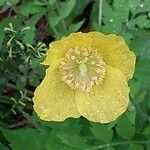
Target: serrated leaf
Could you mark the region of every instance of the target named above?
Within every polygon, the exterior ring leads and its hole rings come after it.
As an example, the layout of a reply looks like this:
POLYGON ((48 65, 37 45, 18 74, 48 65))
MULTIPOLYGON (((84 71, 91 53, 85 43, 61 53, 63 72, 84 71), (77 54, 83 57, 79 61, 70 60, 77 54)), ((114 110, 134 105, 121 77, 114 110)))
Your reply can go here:
POLYGON ((89 124, 93 127, 89 128, 91 129, 91 131, 95 137, 105 142, 110 142, 112 138, 113 134, 113 133, 112 129, 110 129, 108 130, 105 125, 100 124, 96 123, 91 123, 89 124))

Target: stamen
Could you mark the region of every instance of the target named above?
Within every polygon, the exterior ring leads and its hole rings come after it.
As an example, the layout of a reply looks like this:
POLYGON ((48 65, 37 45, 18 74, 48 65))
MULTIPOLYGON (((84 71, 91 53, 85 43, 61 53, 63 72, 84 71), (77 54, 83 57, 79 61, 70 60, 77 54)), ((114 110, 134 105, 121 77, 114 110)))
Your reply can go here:
POLYGON ((91 64, 94 65, 95 63, 95 61, 92 61, 91 64))
POLYGON ((74 60, 75 58, 75 56, 71 56, 71 59, 74 60))
POLYGON ((96 49, 81 47, 82 48, 75 47, 77 48, 73 48, 69 49, 65 55, 65 58, 61 61, 59 66, 59 70, 61 77, 62 81, 64 81, 71 89, 75 90, 79 89, 78 90, 89 92, 93 89, 92 88, 95 84, 97 85, 101 84, 105 76, 105 62, 103 61, 101 56, 96 49))

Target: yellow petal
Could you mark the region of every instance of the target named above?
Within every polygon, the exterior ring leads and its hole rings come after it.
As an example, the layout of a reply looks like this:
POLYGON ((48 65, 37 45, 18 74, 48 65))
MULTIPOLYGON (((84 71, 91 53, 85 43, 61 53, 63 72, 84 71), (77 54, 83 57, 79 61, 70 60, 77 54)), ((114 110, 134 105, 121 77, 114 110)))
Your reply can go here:
POLYGON ((136 57, 134 53, 131 51, 130 51, 123 38, 119 36, 114 35, 116 34, 105 35, 99 32, 90 32, 89 31, 88 36, 92 38, 92 47, 93 47, 99 50, 103 57, 103 61, 104 60, 106 64, 110 65, 115 68, 119 69, 127 78, 128 79, 132 78, 135 68, 135 61, 136 57))
POLYGON ((79 113, 88 119, 94 122, 107 123, 113 121, 124 112, 127 108, 129 100, 129 90, 126 78, 119 70, 114 68, 110 66, 107 66, 107 69, 105 78, 102 84, 97 86, 97 85, 94 86, 92 91, 89 93, 77 91, 76 94, 76 102, 78 109, 79 113))
POLYGON ((33 100, 34 104, 34 109, 37 114, 41 119, 49 121, 62 121, 69 117, 73 117, 76 118, 80 116, 78 112, 77 108, 75 104, 75 92, 68 87, 65 83, 60 80, 60 77, 57 69, 58 63, 60 61, 58 61, 49 68, 47 69, 45 78, 44 79, 40 85, 39 85, 35 91, 33 100))
POLYGON ((65 53, 71 48, 80 47, 91 47, 91 43, 92 39, 91 38, 87 36, 87 34, 80 32, 76 33, 73 33, 68 36, 69 37, 64 37, 60 40, 53 42, 49 45, 49 49, 46 54, 46 59, 43 63, 43 64, 48 65, 49 65, 53 62, 54 62, 58 59, 64 57, 65 53))

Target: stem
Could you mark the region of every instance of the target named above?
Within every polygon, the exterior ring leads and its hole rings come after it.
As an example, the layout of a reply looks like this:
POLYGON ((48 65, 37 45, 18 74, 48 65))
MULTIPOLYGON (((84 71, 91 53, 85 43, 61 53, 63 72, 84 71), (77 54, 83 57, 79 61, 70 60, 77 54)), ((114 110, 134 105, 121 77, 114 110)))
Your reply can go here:
POLYGON ((102 0, 99 0, 99 17, 98 20, 100 26, 102 22, 102 0))
POLYGON ((122 145, 126 145, 131 143, 138 144, 148 144, 150 141, 148 140, 146 141, 130 141, 120 142, 116 142, 105 144, 103 144, 93 148, 87 149, 85 150, 96 150, 103 149, 109 147, 122 145))

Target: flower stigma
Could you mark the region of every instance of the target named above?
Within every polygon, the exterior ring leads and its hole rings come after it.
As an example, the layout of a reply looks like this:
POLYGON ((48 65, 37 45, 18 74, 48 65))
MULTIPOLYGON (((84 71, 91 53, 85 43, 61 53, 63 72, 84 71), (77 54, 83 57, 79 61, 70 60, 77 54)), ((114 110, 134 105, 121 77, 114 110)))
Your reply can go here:
POLYGON ((88 68, 87 70, 87 67, 85 63, 81 63, 80 65, 79 63, 79 69, 81 76, 85 76, 87 72, 88 68))
POLYGON ((95 84, 97 85, 101 84, 105 76, 106 68, 105 62, 103 60, 101 56, 96 49, 91 48, 87 48, 83 47, 81 48, 75 47, 77 48, 71 48, 66 52, 65 56, 61 61, 59 67, 59 71, 61 76, 61 80, 67 84, 71 89, 78 90, 76 89, 83 91, 90 92, 95 84))

